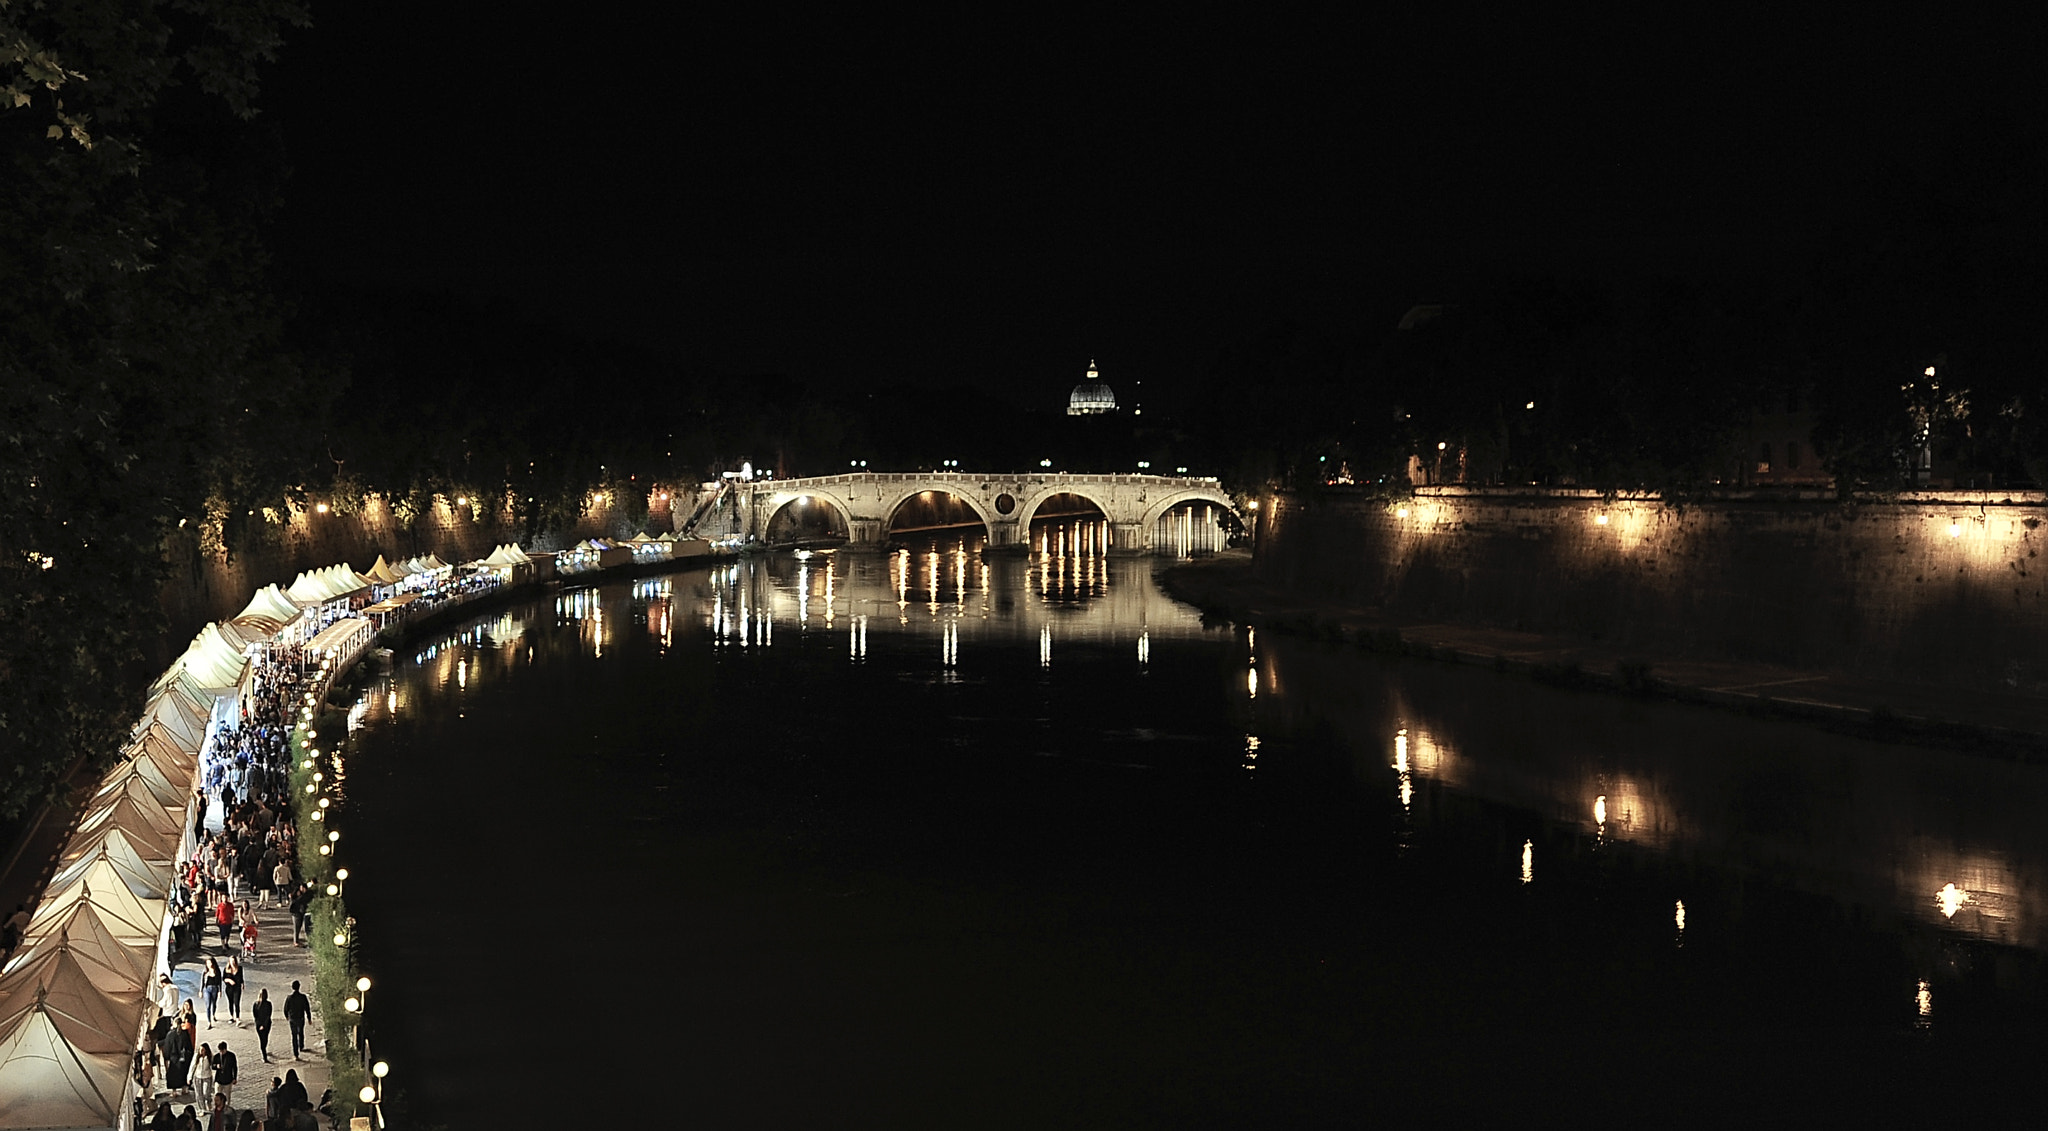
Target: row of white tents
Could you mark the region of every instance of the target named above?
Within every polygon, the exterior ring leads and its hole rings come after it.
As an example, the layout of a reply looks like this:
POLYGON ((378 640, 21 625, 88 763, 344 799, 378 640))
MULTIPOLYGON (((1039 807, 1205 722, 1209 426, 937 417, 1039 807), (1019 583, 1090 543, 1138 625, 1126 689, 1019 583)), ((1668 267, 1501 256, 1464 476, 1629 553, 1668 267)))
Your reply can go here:
MULTIPOLYGON (((337 676, 369 646, 376 626, 354 613, 360 597, 426 587, 451 575, 452 568, 431 555, 392 564, 380 557, 367 576, 343 564, 300 574, 289 587, 265 586, 235 618, 208 624, 151 688, 147 706, 117 764, 103 776, 64 847, 17 950, 0 970, 0 1129, 120 1128, 132 1120, 131 1057, 153 1015, 156 975, 169 970, 169 901, 174 867, 198 845, 192 808, 202 752, 215 729, 250 699, 257 655, 272 644, 300 645, 337 676)), ((477 566, 497 570, 509 581, 533 576, 537 562, 514 546, 501 546, 477 566)))

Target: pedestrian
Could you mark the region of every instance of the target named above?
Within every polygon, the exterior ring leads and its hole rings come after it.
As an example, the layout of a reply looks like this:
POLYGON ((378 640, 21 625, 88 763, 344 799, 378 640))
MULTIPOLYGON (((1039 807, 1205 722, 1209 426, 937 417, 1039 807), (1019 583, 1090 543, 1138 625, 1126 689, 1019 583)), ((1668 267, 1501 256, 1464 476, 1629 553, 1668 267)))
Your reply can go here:
POLYGON ((218 1001, 224 982, 224 974, 216 959, 208 955, 201 982, 205 1000, 206 1018, 208 1028, 212 1027, 216 1019, 218 1001))
POLYGON ((274 1077, 264 1099, 263 1124, 265 1131, 280 1131, 287 1126, 288 1111, 282 1098, 282 1078, 274 1077))
POLYGON ((217 1092, 213 1097, 210 1111, 203 1125, 203 1131, 234 1131, 234 1118, 228 1107, 225 1095, 217 1092))
POLYGON ((260 931, 254 916, 248 913, 245 907, 242 929, 243 955, 253 962, 257 955, 257 944, 260 931))
POLYGON ((267 1063, 271 1059, 266 1049, 272 1025, 272 1004, 268 998, 266 989, 259 989, 259 997, 252 1005, 252 1016, 262 1058, 267 1063))
POLYGON ((244 975, 240 960, 231 955, 226 966, 222 969, 222 988, 228 1003, 231 1022, 238 1028, 240 1023, 240 1010, 239 1005, 244 983, 244 975))
MULTIPOLYGON (((298 1059, 305 1048, 304 1028, 311 1012, 309 998, 300 990, 300 982, 296 980, 292 984, 292 992, 284 1001, 284 1011, 291 1030, 294 1060, 298 1059)), ((294 1072, 290 1078, 297 1079, 294 1072)))
POLYGON ((289 905, 293 926, 293 946, 304 946, 303 935, 310 932, 310 912, 311 890, 310 885, 301 883, 294 889, 289 905))
POLYGON ((164 1081, 168 1091, 175 1093, 188 1087, 190 1066, 194 1051, 191 1039, 182 1026, 173 1026, 166 1035, 162 1045, 164 1061, 164 1081))
POLYGON ((160 973, 158 984, 158 999, 162 1012, 168 1015, 177 1012, 178 992, 168 973, 160 973))
POLYGON ((311 1107, 310 1100, 304 1084, 299 1080, 296 1069, 286 1071, 284 1082, 279 1087, 280 1103, 284 1110, 286 1119, 290 1120, 293 1113, 311 1107))
POLYGON ((220 944, 224 953, 229 949, 229 941, 231 930, 236 926, 236 912, 234 904, 227 896, 223 895, 215 908, 215 918, 220 940, 220 944))
POLYGON ((196 1100, 201 1103, 210 1104, 216 1081, 216 1072, 210 1047, 201 1041, 198 1045, 190 1073, 191 1086, 196 1100))
POLYGON ((238 1060, 225 1041, 218 1043, 214 1058, 215 1087, 217 1095, 231 1100, 232 1089, 238 1078, 238 1060))

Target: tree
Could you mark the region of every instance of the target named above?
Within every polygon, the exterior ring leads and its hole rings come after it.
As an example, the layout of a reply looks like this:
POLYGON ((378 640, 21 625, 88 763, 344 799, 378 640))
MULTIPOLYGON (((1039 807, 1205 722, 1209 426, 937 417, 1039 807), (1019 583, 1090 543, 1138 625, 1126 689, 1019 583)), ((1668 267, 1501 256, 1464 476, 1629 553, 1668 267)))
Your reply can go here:
POLYGON ((227 545, 259 500, 278 502, 288 483, 286 448, 262 437, 279 422, 257 417, 258 404, 295 403, 297 372, 276 349, 278 321, 266 297, 259 229, 275 200, 282 169, 252 123, 259 68, 274 57, 285 27, 306 24, 306 9, 294 0, 178 0, 174 2, 29 4, 0 0, 0 815, 16 816, 50 793, 69 767, 111 759, 140 708, 146 656, 162 633, 156 600, 166 537, 182 525, 210 522, 214 542, 227 545))

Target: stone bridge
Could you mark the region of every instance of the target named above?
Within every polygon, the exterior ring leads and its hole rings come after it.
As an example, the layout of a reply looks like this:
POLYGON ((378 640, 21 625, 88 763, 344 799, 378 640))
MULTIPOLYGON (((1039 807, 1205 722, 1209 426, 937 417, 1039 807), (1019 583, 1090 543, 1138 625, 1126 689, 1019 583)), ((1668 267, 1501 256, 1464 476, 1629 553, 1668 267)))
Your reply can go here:
POLYGON ((1060 495, 1076 496, 1099 509, 1108 521, 1111 552, 1140 554, 1154 551, 1153 536, 1159 518, 1182 503, 1211 503, 1243 521, 1233 501, 1216 479, 1133 474, 1071 474, 1048 471, 1032 474, 989 475, 961 472, 859 473, 795 479, 735 483, 733 503, 738 509, 721 527, 766 541, 771 521, 783 508, 799 503, 829 507, 844 525, 850 546, 880 546, 888 537, 891 518, 904 503, 925 492, 949 494, 980 517, 990 548, 1025 547, 1032 521, 1046 501, 1060 495))

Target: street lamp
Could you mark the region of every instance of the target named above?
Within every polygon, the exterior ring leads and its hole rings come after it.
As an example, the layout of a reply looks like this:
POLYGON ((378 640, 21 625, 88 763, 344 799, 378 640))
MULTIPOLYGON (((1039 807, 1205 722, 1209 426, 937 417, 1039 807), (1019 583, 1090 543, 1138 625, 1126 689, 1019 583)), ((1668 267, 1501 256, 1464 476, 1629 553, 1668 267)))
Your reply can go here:
POLYGON ((373 1081, 365 1084, 359 1091, 359 1100, 372 1106, 377 1127, 381 1128, 386 1126, 381 1110, 382 1088, 383 1081, 389 1070, 388 1063, 379 1060, 372 1068, 373 1081))

